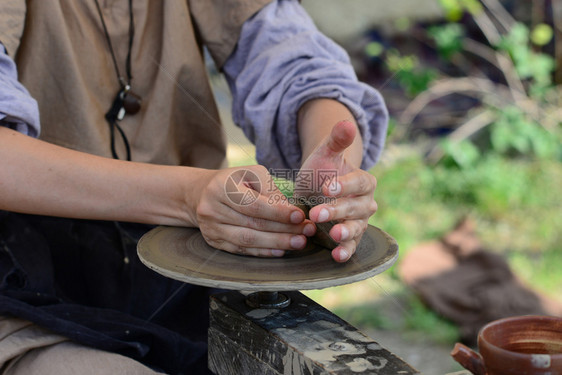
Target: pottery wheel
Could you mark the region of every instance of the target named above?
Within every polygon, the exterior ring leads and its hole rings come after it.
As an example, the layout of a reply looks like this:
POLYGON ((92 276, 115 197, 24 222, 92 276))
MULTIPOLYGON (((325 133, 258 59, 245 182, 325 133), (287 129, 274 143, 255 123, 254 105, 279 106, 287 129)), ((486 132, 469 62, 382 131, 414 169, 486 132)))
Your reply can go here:
POLYGON ((377 227, 369 226, 356 252, 347 263, 337 263, 332 259, 330 250, 318 246, 308 251, 294 251, 282 258, 262 258, 233 254, 213 248, 206 243, 199 229, 160 226, 143 235, 138 244, 138 254, 144 265, 165 276, 191 284, 227 289, 254 291, 279 291, 319 289, 361 281, 387 270, 398 258, 398 246, 395 240, 377 227))

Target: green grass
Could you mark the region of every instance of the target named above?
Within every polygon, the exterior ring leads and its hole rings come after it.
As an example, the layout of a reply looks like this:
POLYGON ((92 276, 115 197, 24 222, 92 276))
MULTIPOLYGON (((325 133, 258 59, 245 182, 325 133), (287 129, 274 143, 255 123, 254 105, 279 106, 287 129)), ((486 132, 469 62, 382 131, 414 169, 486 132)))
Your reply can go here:
POLYGON ((409 300, 409 311, 405 318, 405 322, 402 328, 406 337, 411 336, 417 336, 422 335, 437 344, 446 345, 450 345, 459 340, 459 331, 456 325, 441 318, 432 311, 427 308, 420 300, 412 296, 409 300))
POLYGON ((379 209, 370 222, 382 227, 397 238, 404 249, 411 244, 435 237, 447 231, 463 216, 470 215, 479 222, 478 231, 485 244, 499 251, 520 251, 529 253, 560 249, 562 220, 562 165, 556 161, 532 161, 518 160, 510 161, 498 158, 491 158, 470 170, 451 169, 425 166, 419 159, 411 158, 388 167, 379 166, 372 171, 379 181, 375 197, 379 205, 379 209))

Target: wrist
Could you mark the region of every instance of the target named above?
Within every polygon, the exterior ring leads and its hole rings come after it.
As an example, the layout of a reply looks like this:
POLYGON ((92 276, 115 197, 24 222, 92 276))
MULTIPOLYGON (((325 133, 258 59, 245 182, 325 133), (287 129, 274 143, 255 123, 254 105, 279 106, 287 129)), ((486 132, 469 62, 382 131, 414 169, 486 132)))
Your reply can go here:
POLYGON ((186 180, 182 185, 184 188, 183 197, 182 195, 186 226, 191 227, 199 227, 199 223, 197 215, 197 209, 205 192, 211 181, 220 170, 216 170, 190 167, 184 167, 186 170, 182 172, 186 180))
MULTIPOLYGON (((131 210, 126 214, 129 220, 161 225, 192 227, 197 227, 198 223, 196 213, 198 204, 204 189, 209 180, 216 171, 199 168, 180 166, 161 166, 139 163, 135 165, 139 168, 139 179, 131 182, 131 186, 139 186, 139 197, 131 201, 131 210)), ((130 194, 132 199, 134 194, 130 194)))

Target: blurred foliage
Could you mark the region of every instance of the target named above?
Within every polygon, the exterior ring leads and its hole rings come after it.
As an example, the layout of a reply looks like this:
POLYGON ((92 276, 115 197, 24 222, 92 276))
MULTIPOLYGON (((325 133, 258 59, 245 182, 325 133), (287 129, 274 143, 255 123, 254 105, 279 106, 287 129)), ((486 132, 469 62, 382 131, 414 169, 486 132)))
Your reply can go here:
POLYGON ((435 40, 438 52, 444 59, 448 60, 454 55, 462 51, 463 47, 463 39, 465 35, 465 30, 459 23, 450 23, 442 26, 433 26, 428 29, 428 35, 435 40))
POLYGON ((482 237, 487 241, 487 247, 500 251, 518 251, 531 254, 541 250, 561 250, 562 236, 558 229, 562 227, 562 196, 559 192, 562 185, 562 169, 559 162, 552 160, 509 160, 496 155, 489 155, 485 161, 477 164, 472 168, 449 168, 445 165, 427 166, 421 156, 410 156, 386 166, 380 165, 371 171, 377 176, 378 184, 376 195, 379 209, 370 222, 384 229, 395 237, 404 251, 421 242, 438 237, 450 230, 459 219, 467 215, 474 216, 481 224, 482 237), (511 234, 505 237, 495 230, 503 223, 511 234))
POLYGON ((474 14, 480 13, 483 9, 481 3, 477 0, 438 0, 445 13, 446 19, 452 22, 456 22, 460 20, 465 12, 465 11, 474 14))
POLYGON ((492 149, 497 153, 505 155, 515 151, 520 154, 525 155, 532 154, 540 158, 554 158, 560 154, 560 147, 559 138, 551 134, 541 126, 533 121, 524 111, 517 107, 513 106, 507 106, 497 111, 496 120, 491 127, 490 137, 492 149))
MULTIPOLYGON (((496 47, 500 50, 506 51, 512 59, 517 72, 520 78, 524 80, 529 79, 529 83, 532 96, 539 99, 538 95, 549 89, 552 84, 552 76, 555 66, 554 58, 546 54, 535 52, 532 48, 528 27, 520 23, 516 23, 506 35, 502 36, 501 40, 496 47)), ((546 39, 545 32, 535 33, 535 37, 540 43, 545 44, 549 42, 550 38, 546 39)))
POLYGON ((408 301, 408 309, 409 313, 406 315, 404 328, 409 332, 421 333, 435 343, 445 345, 449 345, 459 340, 459 331, 456 325, 439 318, 437 315, 430 310, 418 299, 411 296, 408 301))
POLYGON ((554 34, 553 28, 547 24, 541 23, 536 25, 532 31, 530 38, 533 43, 538 46, 544 46, 548 44, 553 38, 554 34))
POLYGON ((555 59, 535 48, 549 43, 553 36, 552 27, 541 22, 532 29, 503 15, 502 27, 498 27, 499 21, 493 22, 494 10, 484 7, 479 1, 441 0, 442 4, 451 21, 426 28, 426 34, 422 39, 428 40, 446 66, 456 67, 457 76, 452 77, 432 67, 426 68, 415 55, 402 56, 392 48, 387 51, 386 66, 397 78, 398 83, 413 100, 401 115, 398 121, 403 130, 396 132, 398 137, 406 135, 415 125, 415 120, 433 101, 444 100, 454 94, 475 99, 480 103, 465 114, 456 125, 451 135, 436 143, 428 153, 428 160, 462 168, 472 168, 478 160, 488 154, 498 154, 508 157, 562 158, 562 89, 554 85, 552 79, 555 67, 555 59), (465 16, 471 17, 486 40, 475 40, 468 34, 465 16))
POLYGON ((416 56, 411 55, 407 56, 403 56, 396 50, 392 50, 387 53, 386 63, 389 70, 400 83, 409 96, 414 96, 426 90, 431 82, 439 75, 435 69, 421 67, 416 56))

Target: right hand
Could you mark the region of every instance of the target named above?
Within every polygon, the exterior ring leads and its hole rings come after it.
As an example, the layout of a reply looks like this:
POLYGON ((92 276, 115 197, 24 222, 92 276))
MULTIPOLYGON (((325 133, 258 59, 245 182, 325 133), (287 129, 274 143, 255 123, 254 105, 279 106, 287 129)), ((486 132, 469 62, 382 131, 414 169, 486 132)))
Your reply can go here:
POLYGON ((222 250, 233 253, 265 257, 282 256, 287 251, 304 249, 306 243, 306 237, 314 235, 316 227, 310 220, 306 219, 303 211, 282 199, 277 199, 283 196, 273 182, 272 177, 264 167, 257 165, 212 171, 207 179, 201 180, 202 186, 196 209, 196 220, 204 238, 209 245, 222 250))
POLYGON ((376 184, 376 178, 366 171, 353 166, 346 157, 345 153, 352 145, 357 135, 357 126, 349 121, 340 121, 332 129, 331 133, 325 139, 305 160, 301 168, 301 172, 313 172, 313 178, 306 179, 307 182, 320 180, 322 171, 331 171, 335 177, 321 186, 317 186, 315 191, 312 184, 300 183, 300 188, 312 195, 336 198, 329 204, 320 204, 310 209, 309 218, 318 224, 333 221, 338 222, 331 229, 329 233, 330 237, 340 244, 332 250, 332 258, 338 262, 347 262, 355 252, 363 235, 368 227, 369 218, 377 211, 377 205, 374 199, 376 184))

